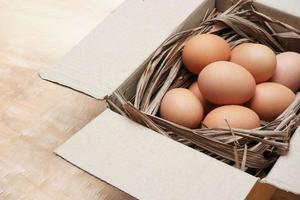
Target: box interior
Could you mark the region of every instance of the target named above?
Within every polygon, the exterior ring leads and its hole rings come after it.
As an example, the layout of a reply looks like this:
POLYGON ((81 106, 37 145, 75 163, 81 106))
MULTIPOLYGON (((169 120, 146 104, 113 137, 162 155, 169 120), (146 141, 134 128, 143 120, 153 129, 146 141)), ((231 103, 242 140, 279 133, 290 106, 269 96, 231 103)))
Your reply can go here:
MULTIPOLYGON (((208 10, 212 10, 214 8, 222 12, 229 8, 232 5, 233 1, 222 0, 210 1, 208 0, 201 6, 197 9, 195 11, 189 18, 184 21, 184 23, 177 28, 174 33, 190 29, 191 28, 195 28, 197 24, 201 22, 205 14, 208 10)), ((146 65, 149 60, 149 57, 140 67, 123 82, 117 90, 121 92, 127 100, 131 101, 133 100, 137 84, 141 75, 146 67, 146 65)), ((279 10, 272 8, 258 2, 255 2, 254 5, 257 10, 263 13, 267 13, 270 16, 295 27, 295 28, 300 29, 299 18, 293 15, 288 14, 279 10)), ((300 39, 288 38, 279 38, 279 40, 283 46, 285 48, 289 51, 293 51, 300 52, 300 39)), ((273 30, 282 30, 276 24, 272 24, 273 30)), ((118 102, 112 93, 111 98, 117 105, 118 102)))
MULTIPOLYGON (((179 26, 174 33, 190 29, 191 28, 195 28, 202 20, 207 10, 211 10, 214 8, 222 12, 231 6, 233 2, 224 0, 216 0, 215 2, 211 1, 207 1, 192 14, 189 18, 185 20, 183 26, 179 26)), ((127 80, 123 82, 117 90, 129 101, 133 101, 136 89, 137 84, 141 75, 146 67, 147 61, 148 63, 149 57, 127 80)), ((269 7, 265 5, 255 1, 254 5, 257 10, 263 13, 267 13, 269 16, 290 24, 291 25, 299 29, 300 29, 299 18, 297 17, 269 7)), ((279 40, 288 51, 293 51, 300 52, 300 40, 291 38, 280 38, 279 40)), ((119 102, 113 93, 110 97, 113 102, 117 105, 119 105, 119 102)), ((281 30, 276 24, 271 26, 276 30, 281 30)), ((262 180, 263 183, 269 183, 268 178, 262 180)), ((112 107, 111 110, 115 111, 112 107)))

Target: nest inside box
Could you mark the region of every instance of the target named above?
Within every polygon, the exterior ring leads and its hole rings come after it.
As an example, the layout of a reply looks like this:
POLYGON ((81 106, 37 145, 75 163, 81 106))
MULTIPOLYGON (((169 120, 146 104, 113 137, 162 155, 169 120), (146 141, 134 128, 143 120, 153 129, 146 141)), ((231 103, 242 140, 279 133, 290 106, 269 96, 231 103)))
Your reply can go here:
POLYGON ((293 103, 276 119, 270 123, 262 124, 259 128, 250 130, 230 128, 217 128, 211 129, 207 128, 191 129, 178 125, 160 118, 157 113, 162 99, 165 93, 172 88, 184 87, 188 87, 195 79, 194 75, 187 71, 183 66, 181 55, 182 50, 186 41, 197 34, 210 33, 216 34, 222 37, 229 43, 232 48, 242 43, 249 42, 260 43, 268 46, 278 53, 286 51, 279 39, 280 35, 291 35, 291 38, 300 39, 300 31, 287 24, 281 22, 257 11, 252 5, 252 1, 239 1, 224 12, 220 12, 216 10, 207 11, 203 21, 195 28, 174 34, 167 39, 152 55, 147 63, 136 87, 136 93, 132 99, 126 99, 121 91, 116 91, 113 98, 108 98, 107 100, 112 109, 129 118, 166 136, 209 155, 219 160, 234 166, 255 176, 264 177, 280 155, 284 155, 289 150, 289 141, 292 135, 300 123, 300 94, 298 93, 293 103), (274 24, 282 29, 287 31, 278 33, 272 28, 274 24))

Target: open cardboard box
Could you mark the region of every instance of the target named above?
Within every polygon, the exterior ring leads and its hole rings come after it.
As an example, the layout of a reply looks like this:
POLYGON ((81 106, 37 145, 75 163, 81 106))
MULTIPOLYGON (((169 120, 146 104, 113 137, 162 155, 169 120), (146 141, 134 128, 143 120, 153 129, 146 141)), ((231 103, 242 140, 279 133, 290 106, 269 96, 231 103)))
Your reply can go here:
MULTIPOLYGON (((55 151, 57 154, 77 166, 139 199, 226 199, 230 200, 250 198, 255 199, 258 189, 264 192, 272 190, 273 186, 296 194, 300 194, 300 143, 300 131, 299 127, 291 140, 290 149, 288 154, 279 158, 266 178, 261 180, 184 145, 165 137, 122 116, 109 109, 107 109, 55 151)), ((145 67, 145 63, 149 57, 162 42, 172 33, 193 27, 202 19, 206 11, 215 7, 221 10, 229 7, 232 3, 227 0, 161 0, 128 0, 110 15, 60 61, 54 68, 41 72, 41 78, 64 85, 99 99, 112 94, 114 90, 118 89, 123 92, 127 99, 131 99, 140 75, 145 67)), ((262 4, 256 3, 256 8, 262 12, 300 28, 299 19, 294 13, 298 14, 292 4, 288 14, 276 9, 264 5, 262 0, 262 4)), ((300 50, 300 45, 291 39, 287 39, 286 44, 293 50, 300 50)), ((277 0, 272 3, 276 6, 281 1, 277 0)))

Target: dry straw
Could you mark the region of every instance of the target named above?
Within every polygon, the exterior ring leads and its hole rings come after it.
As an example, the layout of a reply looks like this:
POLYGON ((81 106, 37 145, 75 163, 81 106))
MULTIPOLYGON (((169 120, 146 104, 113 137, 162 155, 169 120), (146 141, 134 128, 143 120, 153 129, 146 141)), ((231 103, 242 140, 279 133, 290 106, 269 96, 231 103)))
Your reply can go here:
POLYGON ((277 39, 280 37, 290 37, 300 39, 300 31, 286 24, 271 18, 255 10, 252 5, 252 1, 244 0, 235 4, 223 13, 218 12, 217 10, 207 11, 203 21, 196 28, 177 33, 169 37, 152 55, 137 85, 136 92, 133 100, 130 102, 118 91, 114 93, 118 103, 113 103, 112 99, 108 99, 109 104, 121 114, 162 134, 225 162, 257 176, 264 176, 266 169, 272 165, 280 155, 284 154, 288 151, 290 138, 300 122, 300 95, 298 94, 294 102, 275 120, 269 123, 265 123, 259 128, 251 130, 247 130, 230 128, 230 124, 228 124, 228 128, 216 129, 201 128, 197 129, 190 129, 167 121, 157 116, 161 100, 166 92, 171 88, 182 87, 188 87, 193 80, 193 75, 184 68, 182 62, 181 53, 186 41, 191 37, 198 34, 207 33, 211 33, 216 34, 224 38, 232 47, 245 42, 256 42, 264 44, 270 47, 276 52, 281 52, 285 50, 277 39), (287 32, 278 33, 270 27, 275 24, 287 32))

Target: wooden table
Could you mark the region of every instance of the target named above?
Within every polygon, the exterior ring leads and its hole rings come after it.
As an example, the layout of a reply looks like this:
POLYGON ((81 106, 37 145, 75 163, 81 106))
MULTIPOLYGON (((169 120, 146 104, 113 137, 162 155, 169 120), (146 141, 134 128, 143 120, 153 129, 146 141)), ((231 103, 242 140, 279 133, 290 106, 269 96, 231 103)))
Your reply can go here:
POLYGON ((8 0, 0 0, 0 131, 0 199, 23 199, 52 200, 70 199, 74 200, 91 199, 132 199, 128 195, 75 167, 53 154, 53 150, 60 145, 102 111, 105 107, 104 103, 67 88, 41 80, 38 76, 38 71, 44 68, 50 67, 56 62, 72 47, 76 44, 110 12, 124 0, 8 0))
POLYGON ((0 131, 0 199, 35 199, 39 200, 62 199, 131 199, 128 195, 80 170, 53 154, 53 150, 60 145, 97 115, 104 109, 104 104, 78 92, 41 80, 36 73, 43 68, 50 67, 91 30, 109 13, 119 5, 123 0, 28 0, 0 0, 0 131))

